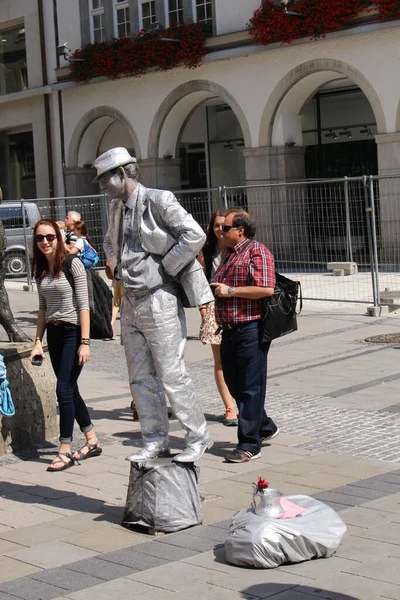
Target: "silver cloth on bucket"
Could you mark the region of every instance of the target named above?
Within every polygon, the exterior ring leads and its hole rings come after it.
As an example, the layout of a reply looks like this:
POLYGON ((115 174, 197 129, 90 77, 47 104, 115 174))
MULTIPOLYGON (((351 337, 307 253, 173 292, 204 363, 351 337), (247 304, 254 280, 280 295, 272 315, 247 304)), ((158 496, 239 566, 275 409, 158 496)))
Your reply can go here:
POLYGON ((109 150, 100 155, 94 162, 93 165, 97 170, 97 174, 94 180, 95 181, 105 173, 109 171, 128 164, 137 162, 136 158, 131 156, 126 148, 121 147, 117 147, 109 150))

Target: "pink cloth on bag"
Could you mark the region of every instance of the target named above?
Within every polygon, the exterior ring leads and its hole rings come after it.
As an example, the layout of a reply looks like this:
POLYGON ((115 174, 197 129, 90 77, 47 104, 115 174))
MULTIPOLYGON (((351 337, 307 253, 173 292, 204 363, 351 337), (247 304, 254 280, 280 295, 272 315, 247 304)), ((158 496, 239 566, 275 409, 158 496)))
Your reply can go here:
POLYGON ((284 519, 293 518, 301 515, 307 510, 304 508, 296 505, 284 497, 283 496, 280 500, 281 505, 285 512, 279 519, 284 519))

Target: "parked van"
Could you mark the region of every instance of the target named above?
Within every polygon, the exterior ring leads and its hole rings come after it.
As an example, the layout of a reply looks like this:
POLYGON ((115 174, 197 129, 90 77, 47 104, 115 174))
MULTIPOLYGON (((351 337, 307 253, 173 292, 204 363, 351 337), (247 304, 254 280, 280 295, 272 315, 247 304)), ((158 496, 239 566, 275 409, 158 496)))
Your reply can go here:
MULTIPOLYGON (((15 202, 7 201, 0 204, 0 219, 4 226, 7 242, 5 254, 5 264, 6 276, 20 276, 26 274, 27 270, 26 257, 24 230, 24 221, 21 202, 15 202)), ((41 217, 37 205, 32 202, 23 202, 25 214, 26 238, 29 254, 31 254, 32 242, 32 231, 35 224, 41 217)))

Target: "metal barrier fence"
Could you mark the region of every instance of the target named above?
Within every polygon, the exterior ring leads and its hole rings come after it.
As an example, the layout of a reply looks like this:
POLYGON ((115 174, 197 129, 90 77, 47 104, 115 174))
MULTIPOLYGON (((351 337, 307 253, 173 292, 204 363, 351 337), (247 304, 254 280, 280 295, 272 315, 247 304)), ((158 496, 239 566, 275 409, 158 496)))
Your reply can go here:
MULTIPOLYGON (((393 296, 400 286, 400 174, 396 176, 378 177, 367 176, 327 180, 311 180, 263 185, 228 187, 174 191, 175 195, 188 212, 206 229, 212 212, 219 207, 239 206, 248 210, 255 218, 257 225, 257 239, 265 243, 275 256, 277 269, 302 282, 303 296, 307 299, 373 303, 376 307, 381 304, 381 295, 390 290, 393 296), (328 263, 357 264, 355 275, 333 276, 332 269, 328 270, 328 263)), ((22 236, 22 261, 20 248, 13 250, 15 268, 7 272, 18 276, 29 262, 28 250, 31 246, 31 228, 39 217, 51 217, 62 220, 70 209, 79 212, 86 223, 92 241, 101 258, 99 266, 104 268, 105 260, 102 243, 108 224, 108 200, 104 195, 30 200, 25 200, 20 203, 4 203, 0 208, 0 217, 6 225, 7 240, 22 236), (6 216, 3 210, 10 210, 6 216)))

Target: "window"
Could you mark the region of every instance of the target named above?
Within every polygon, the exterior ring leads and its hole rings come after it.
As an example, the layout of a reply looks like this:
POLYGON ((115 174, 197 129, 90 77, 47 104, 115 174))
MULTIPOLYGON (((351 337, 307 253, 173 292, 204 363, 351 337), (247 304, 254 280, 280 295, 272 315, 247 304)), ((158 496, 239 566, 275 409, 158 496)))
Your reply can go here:
POLYGON ((128 0, 114 0, 115 17, 114 21, 115 29, 115 36, 118 38, 124 37, 128 37, 131 33, 130 22, 130 15, 129 11, 128 0))
POLYGON ((141 2, 141 28, 146 30, 151 29, 151 25, 157 22, 156 13, 156 4, 155 0, 149 0, 151 1, 146 0, 141 2))
POLYGON ((90 0, 91 27, 91 35, 92 41, 97 42, 101 42, 105 40, 105 25, 104 4, 104 0, 90 0))
MULTIPOLYGON (((0 218, 6 230, 13 229, 18 229, 23 228, 23 215, 21 207, 0 207, 0 218)), ((29 225, 29 220, 25 209, 25 222, 29 225)))
POLYGON ((176 23, 180 24, 184 22, 183 15, 183 0, 168 0, 168 20, 169 24, 176 23))
POLYGON ((194 20, 202 22, 206 24, 212 24, 212 0, 195 0, 194 11, 194 20))
POLYGON ((22 91, 28 87, 28 80, 26 60, 25 30, 23 25, 18 25, 20 26, 9 29, 0 30, 0 95, 22 91))

